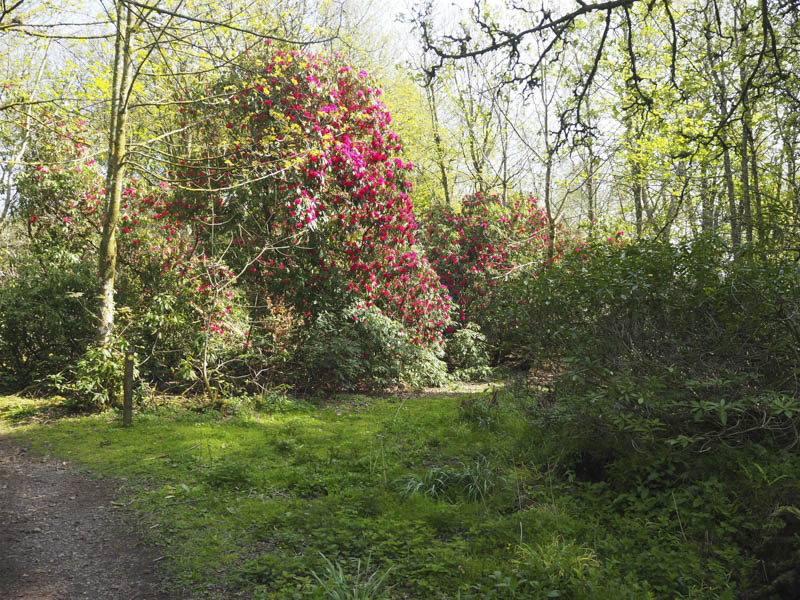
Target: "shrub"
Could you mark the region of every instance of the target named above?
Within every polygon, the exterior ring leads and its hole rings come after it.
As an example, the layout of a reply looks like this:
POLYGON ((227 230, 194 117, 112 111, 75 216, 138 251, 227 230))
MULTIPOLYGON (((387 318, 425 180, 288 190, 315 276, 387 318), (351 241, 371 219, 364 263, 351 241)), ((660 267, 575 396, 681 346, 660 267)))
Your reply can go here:
POLYGON ((800 318, 793 307, 800 306, 800 265, 786 261, 767 261, 756 255, 743 255, 733 262, 722 245, 710 238, 674 245, 646 241, 630 247, 613 244, 596 245, 551 267, 523 289, 524 281, 516 281, 513 293, 523 294, 527 302, 520 310, 532 325, 521 332, 520 353, 528 364, 543 366, 559 365, 560 372, 540 399, 550 398, 541 412, 583 424, 590 440, 607 439, 610 446, 627 439, 640 443, 662 439, 676 446, 707 450, 712 444, 757 441, 774 447, 798 444, 798 393, 800 389, 800 318))
POLYGON ((445 359, 457 380, 480 380, 491 376, 492 372, 489 366, 489 358, 487 347, 486 337, 480 330, 479 326, 474 323, 468 323, 453 333, 446 343, 445 352, 445 359))
POLYGON ((530 359, 548 359, 566 356, 602 358, 602 366, 616 372, 632 365, 662 367, 672 365, 690 374, 723 371, 759 373, 779 387, 797 389, 795 370, 799 359, 798 317, 792 309, 800 299, 800 265, 743 258, 732 263, 722 245, 714 240, 700 240, 673 245, 656 242, 643 242, 634 246, 598 245, 586 249, 540 274, 537 280, 520 280, 511 293, 528 301, 520 311, 532 321, 526 332, 526 350, 530 359))
MULTIPOLYGON (((54 376, 52 379, 57 390, 66 396, 66 405, 71 409, 77 411, 92 411, 108 409, 119 402, 123 394, 124 364, 125 356, 123 352, 109 343, 108 345, 91 345, 81 357, 71 366, 66 374, 54 376)), ((134 377, 138 375, 135 370, 134 377)))
POLYGON ((573 241, 560 223, 554 229, 558 238, 550 241, 550 228, 545 213, 532 197, 514 199, 506 205, 496 196, 485 198, 478 194, 463 198, 458 210, 442 205, 434 206, 425 217, 423 233, 427 253, 442 282, 447 288, 458 309, 457 319, 459 323, 475 322, 493 346, 501 345, 508 334, 518 328, 518 317, 504 306, 508 295, 507 284, 523 272, 536 273, 561 258, 573 241))
POLYGON ((68 254, 35 254, 14 265, 15 276, 4 280, 0 292, 0 385, 10 391, 19 389, 64 370, 84 352, 89 342, 94 336, 93 301, 96 284, 93 265, 87 264, 68 254))
POLYGON ((441 359, 442 351, 440 345, 428 345, 412 338, 402 325, 375 307, 363 308, 351 306, 340 314, 322 313, 302 335, 297 352, 299 371, 303 378, 300 383, 308 387, 357 388, 383 389, 403 384, 413 386, 440 385, 447 381, 446 366, 441 359))

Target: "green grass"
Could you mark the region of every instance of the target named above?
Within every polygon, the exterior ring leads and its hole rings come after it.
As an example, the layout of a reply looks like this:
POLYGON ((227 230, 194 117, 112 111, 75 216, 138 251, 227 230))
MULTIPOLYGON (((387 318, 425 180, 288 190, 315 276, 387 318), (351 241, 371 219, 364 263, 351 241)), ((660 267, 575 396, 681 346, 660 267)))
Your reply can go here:
POLYGON ((799 480, 797 458, 761 456, 756 449, 694 460, 676 471, 677 458, 667 453, 651 456, 632 455, 608 465, 609 476, 599 483, 577 481, 561 442, 565 432, 533 425, 516 409, 512 396, 501 394, 501 404, 475 408, 488 399, 475 391, 417 397, 373 399, 362 396, 333 397, 323 409, 289 401, 275 414, 241 409, 234 416, 167 407, 151 408, 136 415, 134 428, 122 428, 115 413, 41 421, 42 409, 54 410, 47 402, 0 397, 0 430, 37 452, 63 457, 97 474, 126 479, 129 508, 138 514, 142 534, 151 542, 162 546, 176 596, 192 593, 211 598, 420 598, 732 598, 757 567, 751 539, 760 531, 759 515, 768 511, 747 506, 765 488, 754 468, 745 476, 736 461, 747 460, 772 474, 784 469, 778 486, 799 480))

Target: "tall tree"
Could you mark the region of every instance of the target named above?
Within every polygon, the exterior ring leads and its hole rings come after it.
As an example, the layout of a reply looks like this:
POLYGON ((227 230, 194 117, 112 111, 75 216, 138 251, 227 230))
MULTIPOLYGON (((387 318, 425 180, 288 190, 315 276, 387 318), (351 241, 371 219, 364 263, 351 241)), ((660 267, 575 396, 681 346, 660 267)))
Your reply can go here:
MULTIPOLYGON (((92 100, 105 102, 108 109, 107 118, 106 191, 103 230, 98 258, 100 291, 98 336, 103 343, 110 341, 114 331, 114 301, 117 259, 117 229, 126 177, 132 169, 163 177, 166 172, 164 168, 141 164, 141 158, 156 155, 153 146, 170 137, 170 132, 159 129, 157 115, 169 106, 186 102, 184 90, 197 84, 198 77, 228 64, 258 40, 269 40, 289 44, 308 44, 330 38, 329 29, 318 23, 311 26, 301 18, 287 23, 258 6, 231 1, 221 7, 193 7, 183 0, 166 3, 151 3, 132 0, 110 0, 102 4, 109 21, 86 23, 83 31, 78 31, 75 23, 54 22, 43 18, 11 24, 3 32, 56 40, 114 39, 113 53, 109 58, 108 68, 98 73, 97 87, 100 97, 92 100), (140 119, 146 113, 149 123, 140 119), (291 31, 281 30, 286 25, 291 31)), ((56 95, 38 101, 56 103, 63 97, 56 95)))
MULTIPOLYGON (((563 82, 564 94, 571 96, 569 117, 564 122, 571 137, 567 146, 575 149, 592 129, 587 101, 597 79, 612 82, 599 92, 600 103, 615 110, 627 132, 625 151, 618 155, 627 161, 623 181, 629 200, 619 208, 623 214, 629 211, 638 234, 668 237, 697 229, 708 231, 723 218, 733 248, 766 237, 769 198, 774 196, 773 183, 786 183, 770 166, 792 165, 788 153, 773 153, 764 136, 782 124, 766 114, 790 114, 797 103, 790 58, 797 56, 797 17, 790 4, 732 0, 665 0, 661 2, 626 0, 537 7, 505 2, 503 6, 480 0, 467 12, 458 29, 435 22, 430 7, 420 12, 418 21, 428 53, 435 58, 427 69, 431 78, 452 64, 503 57, 507 73, 503 86, 524 83, 526 89, 542 86, 547 68, 558 71, 566 48, 581 46, 582 64, 573 77, 563 82), (762 111, 768 97, 771 109, 762 111)), ((615 134, 607 116, 598 131, 609 142, 615 134)))

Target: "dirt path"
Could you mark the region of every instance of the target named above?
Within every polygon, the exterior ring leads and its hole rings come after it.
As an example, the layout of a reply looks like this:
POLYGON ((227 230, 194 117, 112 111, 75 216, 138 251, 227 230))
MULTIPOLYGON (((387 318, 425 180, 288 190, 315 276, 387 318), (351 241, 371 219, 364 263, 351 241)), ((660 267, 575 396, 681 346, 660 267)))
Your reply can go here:
POLYGON ((118 490, 113 483, 96 481, 78 472, 66 463, 30 455, 0 435, 0 597, 4 600, 67 600, 89 598, 95 600, 159 600, 169 598, 159 590, 161 582, 157 566, 159 555, 152 549, 141 546, 137 538, 126 528, 112 502, 118 490))

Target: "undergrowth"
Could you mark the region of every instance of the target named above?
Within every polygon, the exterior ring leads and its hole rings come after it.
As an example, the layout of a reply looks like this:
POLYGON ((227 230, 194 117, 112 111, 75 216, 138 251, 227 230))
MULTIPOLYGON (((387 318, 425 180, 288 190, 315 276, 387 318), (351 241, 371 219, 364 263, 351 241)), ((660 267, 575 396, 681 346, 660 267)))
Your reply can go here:
POLYGON ((800 463, 795 449, 768 448, 764 437, 751 443, 696 445, 614 442, 608 433, 561 417, 575 406, 552 401, 551 391, 516 384, 490 391, 376 399, 365 396, 329 397, 322 408, 276 396, 198 411, 154 404, 137 414, 133 428, 118 427, 116 412, 36 423, 36 403, 13 397, 0 400, 0 418, 17 442, 43 453, 64 457, 105 476, 126 477, 145 540, 162 546, 169 559, 171 595, 200 597, 397 599, 658 598, 790 598, 781 589, 761 596, 782 572, 779 563, 794 550, 775 507, 800 504, 800 463))

